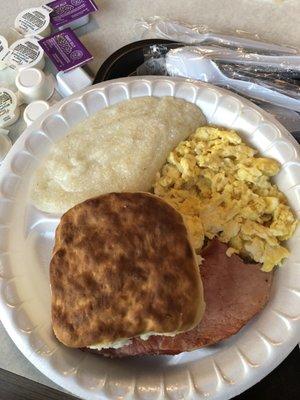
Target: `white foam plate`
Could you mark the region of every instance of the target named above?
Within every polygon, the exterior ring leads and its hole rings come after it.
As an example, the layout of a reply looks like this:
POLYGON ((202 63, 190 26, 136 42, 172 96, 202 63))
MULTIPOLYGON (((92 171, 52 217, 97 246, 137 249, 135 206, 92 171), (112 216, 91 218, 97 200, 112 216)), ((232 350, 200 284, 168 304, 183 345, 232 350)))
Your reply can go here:
POLYGON ((48 268, 55 229, 59 221, 59 217, 39 212, 30 205, 30 184, 33 173, 55 142, 65 135, 72 126, 98 110, 126 99, 142 96, 175 96, 199 105, 210 123, 238 130, 247 142, 259 150, 261 154, 277 159, 283 166, 275 181, 286 195, 296 214, 300 217, 300 169, 299 146, 291 136, 274 118, 248 101, 230 92, 202 83, 191 82, 178 78, 153 77, 139 78, 132 77, 102 83, 74 95, 55 105, 27 129, 14 145, 1 167, 0 180, 0 305, 1 319, 9 335, 28 360, 46 376, 72 393, 86 399, 197 399, 228 399, 250 387, 260 380, 281 362, 299 341, 300 291, 300 229, 288 243, 291 255, 282 268, 276 271, 270 302, 263 311, 236 335, 218 345, 175 356, 162 356, 117 360, 110 360, 65 347, 57 342, 52 334, 50 312, 50 294, 48 268))

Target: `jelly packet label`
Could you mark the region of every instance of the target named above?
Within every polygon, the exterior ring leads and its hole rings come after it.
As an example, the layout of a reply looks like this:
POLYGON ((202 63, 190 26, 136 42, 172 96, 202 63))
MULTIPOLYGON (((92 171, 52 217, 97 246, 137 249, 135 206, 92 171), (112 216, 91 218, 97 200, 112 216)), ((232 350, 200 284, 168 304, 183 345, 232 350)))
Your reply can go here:
POLYGON ((59 71, 65 71, 65 72, 82 65, 94 58, 83 45, 75 34, 69 27, 65 29, 39 41, 40 45, 59 71))
POLYGON ((91 0, 56 0, 46 4, 54 11, 51 12, 50 17, 51 24, 56 28, 59 28, 84 16, 90 13, 99 10, 95 3, 91 0))

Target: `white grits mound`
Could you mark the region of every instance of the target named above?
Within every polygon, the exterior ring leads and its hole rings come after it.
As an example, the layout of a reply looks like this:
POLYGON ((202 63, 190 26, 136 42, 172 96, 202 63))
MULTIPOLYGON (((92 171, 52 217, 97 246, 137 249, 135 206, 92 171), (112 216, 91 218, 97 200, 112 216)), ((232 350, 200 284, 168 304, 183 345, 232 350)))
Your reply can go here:
POLYGON ((105 193, 116 191, 146 191, 150 189, 156 174, 165 162, 168 154, 174 147, 206 122, 201 110, 196 106, 183 100, 169 97, 158 98, 152 97, 144 97, 123 102, 100 111, 73 128, 66 137, 55 144, 47 158, 37 171, 33 182, 32 199, 35 206, 44 211, 52 213, 63 213, 73 206, 89 198, 105 193))

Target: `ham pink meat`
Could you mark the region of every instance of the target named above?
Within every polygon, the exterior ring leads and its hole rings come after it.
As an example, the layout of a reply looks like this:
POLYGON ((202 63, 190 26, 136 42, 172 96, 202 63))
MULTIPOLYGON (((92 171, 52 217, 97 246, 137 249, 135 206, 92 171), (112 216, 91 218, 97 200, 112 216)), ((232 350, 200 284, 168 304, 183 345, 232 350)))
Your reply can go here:
POLYGON ((119 357, 143 355, 176 354, 186 351, 191 351, 201 347, 214 344, 236 333, 265 306, 269 298, 272 281, 272 273, 261 272, 261 264, 245 264, 236 254, 229 258, 226 254, 227 246, 214 239, 202 252, 204 260, 200 268, 204 289, 204 294, 206 305, 206 310, 202 321, 193 329, 187 332, 179 334, 174 337, 152 336, 146 341, 137 338, 133 339, 131 344, 118 349, 104 349, 100 351, 92 351, 109 357, 119 357))

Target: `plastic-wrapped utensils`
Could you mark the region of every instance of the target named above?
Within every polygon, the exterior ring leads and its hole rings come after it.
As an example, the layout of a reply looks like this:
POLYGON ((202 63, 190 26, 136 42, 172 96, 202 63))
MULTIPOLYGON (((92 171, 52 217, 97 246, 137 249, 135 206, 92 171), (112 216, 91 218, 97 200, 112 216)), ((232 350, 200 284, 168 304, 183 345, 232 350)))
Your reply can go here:
POLYGON ((201 25, 189 25, 183 22, 155 16, 139 20, 136 24, 136 31, 143 39, 149 35, 153 38, 154 37, 163 38, 188 44, 196 44, 224 46, 230 48, 242 48, 246 51, 254 51, 258 53, 269 54, 297 54, 298 50, 291 47, 274 44, 261 41, 256 35, 253 39, 250 35, 237 30, 235 35, 228 35, 212 32, 207 26, 201 25))
POLYGON ((293 98, 300 100, 300 86, 296 82, 296 80, 290 79, 287 77, 281 77, 280 74, 268 73, 262 73, 253 69, 248 69, 242 68, 238 65, 218 64, 220 69, 227 77, 235 79, 249 81, 279 92, 293 98))
POLYGON ((173 53, 177 53, 184 52, 184 54, 188 54, 195 57, 205 57, 217 62, 232 64, 236 64, 244 66, 251 66, 252 70, 262 71, 287 72, 294 72, 300 76, 300 54, 296 55, 275 56, 269 55, 265 55, 254 53, 247 53, 240 49, 236 50, 213 46, 186 46, 182 49, 173 50, 173 53))
POLYGON ((226 87, 234 90, 246 96, 259 100, 269 102, 273 104, 300 112, 300 101, 284 93, 284 91, 277 91, 276 88, 258 81, 238 79, 231 78, 224 74, 219 67, 216 62, 200 53, 189 47, 181 48, 169 51, 166 56, 166 68, 168 75, 181 76, 188 78, 195 79, 226 87))
POLYGON ((251 37, 243 32, 237 31, 232 35, 228 35, 212 32, 208 27, 200 25, 189 25, 182 22, 156 16, 137 21, 136 29, 142 38, 149 36, 173 40, 182 43, 181 47, 166 52, 156 49, 150 57, 145 58, 145 62, 135 71, 139 75, 144 73, 172 75, 195 79, 226 87, 253 99, 266 102, 297 111, 300 111, 300 90, 296 79, 300 79, 300 50, 290 47, 261 41, 256 35, 251 37))

